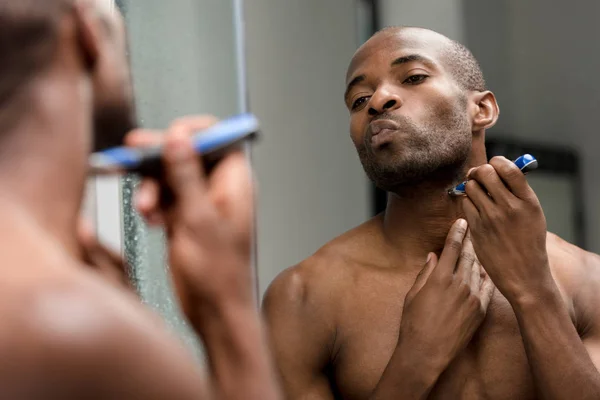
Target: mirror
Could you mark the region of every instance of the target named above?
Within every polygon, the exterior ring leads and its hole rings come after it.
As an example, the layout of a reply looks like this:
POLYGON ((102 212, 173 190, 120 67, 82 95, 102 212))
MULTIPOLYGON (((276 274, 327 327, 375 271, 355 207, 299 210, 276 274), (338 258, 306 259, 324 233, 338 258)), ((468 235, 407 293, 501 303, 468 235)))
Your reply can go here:
MULTIPOLYGON (((547 217, 552 230, 591 250, 600 250, 598 224, 583 224, 587 219, 596 220, 599 212, 592 206, 600 196, 592 179, 595 163, 596 143, 584 132, 593 132, 598 113, 589 107, 598 103, 598 91, 595 85, 583 80, 588 74, 574 73, 567 63, 557 62, 550 51, 551 43, 567 43, 565 38, 552 31, 552 26, 559 26, 561 7, 540 2, 522 4, 510 1, 487 3, 457 0, 445 2, 430 0, 420 2, 418 6, 411 2, 390 0, 358 0, 349 5, 342 1, 324 5, 273 5, 265 1, 258 1, 245 13, 248 37, 250 99, 253 109, 260 117, 269 138, 256 148, 254 163, 261 187, 259 209, 258 241, 259 275, 261 294, 281 271, 304 260, 333 238, 383 210, 386 203, 386 193, 377 189, 365 177, 348 135, 349 115, 341 100, 345 72, 354 51, 379 28, 395 25, 421 26, 435 30, 466 45, 480 63, 489 88, 496 94, 501 111, 497 125, 486 133, 491 151, 494 142, 510 143, 544 151, 543 155, 561 153, 561 146, 568 145, 568 154, 559 158, 573 159, 579 167, 567 173, 553 161, 540 159, 541 169, 531 178, 545 207, 552 210, 547 217), (590 100, 584 108, 577 107, 574 101, 576 88, 580 88, 590 100), (558 193, 548 181, 553 180, 564 199, 557 202, 550 197, 558 193), (535 15, 534 36, 528 33, 532 26, 523 15, 535 15), (558 85, 565 95, 556 95, 555 77, 561 77, 558 85), (535 14, 533 3, 539 4, 543 12, 535 14), (549 24, 540 15, 545 15, 557 24, 549 24), (555 215, 562 205, 567 205, 562 214, 555 215), (519 72, 535 70, 531 77, 519 72), (333 15, 334 8, 343 14, 333 15)), ((595 25, 589 18, 596 6, 590 3, 580 10, 583 22, 571 31, 573 41, 591 36, 595 25)), ((592 73, 592 66, 598 65, 596 56, 584 69, 592 73)))
MULTIPOLYGON (((552 348, 552 353, 530 355, 531 348, 551 348, 530 337, 553 339, 554 331, 524 329, 525 322, 560 315, 562 325, 590 367, 599 354, 582 346, 586 333, 579 321, 600 323, 586 311, 597 308, 598 260, 584 251, 600 252, 600 186, 598 182, 600 141, 597 132, 600 121, 600 58, 595 40, 600 33, 600 3, 533 0, 480 1, 476 0, 347 0, 279 2, 255 0, 246 13, 250 100, 265 129, 265 139, 256 149, 254 163, 260 182, 258 261, 260 288, 273 349, 289 398, 536 398, 535 381, 547 383, 556 379, 534 379, 531 373, 560 364, 565 372, 561 349, 552 348), (397 389, 416 369, 411 361, 402 372, 403 349, 415 357, 408 360, 438 362, 439 352, 453 332, 465 333, 468 327, 438 322, 455 320, 463 309, 444 295, 448 286, 462 287, 453 262, 450 279, 427 286, 429 297, 407 312, 405 299, 431 253, 441 254, 449 227, 461 212, 459 201, 449 200, 448 190, 464 178, 467 166, 484 165, 492 156, 501 155, 513 160, 528 152, 539 160, 539 168, 525 177, 539 199, 549 231, 565 240, 548 235, 548 252, 543 252, 544 224, 537 202, 527 189, 517 208, 512 201, 491 220, 511 223, 479 230, 478 253, 488 253, 483 266, 498 288, 492 296, 477 279, 487 275, 470 270, 468 291, 461 294, 487 295, 487 313, 442 367, 413 385, 428 390, 413 395, 377 392, 386 378, 397 389), (450 41, 430 32, 387 30, 347 70, 356 50, 377 31, 390 26, 422 27, 445 35, 450 41), (376 166, 369 170, 388 191, 376 190, 363 171, 355 146, 362 150, 361 157, 376 166), (409 314, 408 331, 418 325, 416 339, 401 349, 402 323, 409 314), (540 314, 518 310, 523 297, 533 302, 540 314), (344 103, 344 92, 353 80, 355 89, 344 103), (525 289, 552 288, 552 295, 542 289, 533 297, 525 289), (510 293, 519 280, 522 298, 510 293), (535 274, 516 273, 538 266, 535 274), (501 277, 511 267, 514 278, 501 277), (574 337, 573 321, 580 337, 574 337), (532 260, 521 256, 533 252, 532 260)), ((480 199, 502 203, 490 191, 481 193, 480 199)), ((472 229, 479 222, 471 213, 472 229)), ((475 210, 480 216, 485 203, 475 210)))
MULTIPOLYGON (((194 114, 212 114, 222 119, 245 110, 244 65, 241 50, 243 46, 243 35, 241 21, 241 1, 227 0, 180 0, 176 2, 167 2, 160 0, 137 1, 133 0, 122 0, 116 2, 125 18, 130 40, 130 53, 140 125, 144 127, 157 129, 164 128, 176 117, 194 114)), ((123 250, 133 270, 132 278, 144 302, 162 314, 168 324, 200 355, 200 349, 197 340, 182 317, 168 278, 163 231, 147 228, 132 208, 132 194, 137 182, 132 176, 122 179, 123 250)))
MULTIPOLYGON (((512 158, 529 151, 539 158, 540 168, 528 178, 546 212, 549 228, 572 242, 597 253, 600 249, 600 212, 595 206, 600 198, 600 185, 596 185, 600 145, 595 132, 599 125, 600 81, 596 78, 600 59, 585 41, 598 36, 598 1, 573 9, 565 0, 550 4, 542 0, 485 2, 470 0, 371 0, 287 1, 255 0, 242 12, 238 1, 182 0, 178 2, 120 0, 130 33, 133 69, 142 125, 160 129, 176 116, 204 111, 222 117, 246 110, 246 99, 261 122, 263 136, 252 156, 259 187, 257 226, 258 291, 261 297, 286 268, 301 265, 297 274, 283 274, 284 288, 266 302, 272 310, 298 299, 307 312, 272 343, 276 357, 286 357, 292 366, 324 361, 315 371, 287 371, 289 376, 315 376, 327 398, 368 398, 375 390, 397 344, 405 297, 430 251, 441 252, 447 231, 433 229, 414 218, 429 202, 397 203, 398 219, 386 225, 381 218, 369 220, 384 209, 388 196, 367 179, 355 147, 366 146, 367 118, 362 121, 347 107, 355 102, 344 98, 349 63, 358 48, 378 29, 388 26, 417 26, 434 30, 466 46, 480 65, 487 83, 481 83, 475 61, 453 79, 470 75, 476 88, 468 91, 483 93, 487 87, 493 91, 502 111, 497 124, 486 132, 487 152, 480 134, 479 164, 498 153, 512 158), (385 236, 384 226, 398 227, 412 218, 414 229, 397 236, 385 236), (565 19, 565 9, 577 15, 577 23, 565 19), (331 351, 315 357, 305 349, 331 351), (402 248, 395 239, 413 239, 402 248), (406 270, 401 262, 413 255, 406 270), (409 252, 430 246, 427 253, 409 252), (247 66, 241 56, 247 47, 247 66), (350 230, 342 239, 328 243, 350 230)), ((497 388, 486 382, 517 382, 503 387, 498 398, 532 398, 535 394, 523 344, 511 304, 498 289, 490 301, 506 336, 492 338, 484 331, 478 340, 493 351, 457 359, 462 368, 440 380, 439 392, 453 398, 464 397, 463 385, 480 391, 472 397, 486 397, 497 388), (501 379, 480 375, 493 369, 501 379)), ((146 229, 131 208, 131 194, 137 182, 129 177, 122 182, 125 252, 134 267, 133 277, 145 302, 157 309, 191 346, 197 347, 177 309, 165 271, 164 237, 161 232, 146 229)), ((430 121, 440 106, 460 103, 448 101, 411 109, 423 129, 381 128, 393 132, 426 136, 441 132, 418 119, 430 121)), ((382 82, 393 82, 410 99, 404 80, 384 73, 364 87, 367 93, 382 82)), ((438 48, 432 35, 426 40, 405 40, 424 52, 438 48)), ((426 63, 411 56, 388 60, 382 71, 414 62, 426 63)), ((472 161, 473 117, 468 123, 465 160, 472 161)), ((282 307, 277 314, 282 326, 298 315, 282 307)), ((380 47, 376 59, 385 59, 397 44, 380 47)), ((458 64, 470 59, 470 53, 457 46, 458 64)), ((442 99, 463 99, 449 95, 462 81, 437 96, 442 99)), ((380 108, 402 105, 400 97, 381 103, 380 108)), ((457 215, 449 205, 450 214, 438 219, 445 223, 457 215)), ((414 200, 413 193, 405 192, 395 200, 414 200)), ((434 326, 433 333, 445 332, 445 326, 434 326)), ((464 125, 450 133, 464 133, 464 125)))

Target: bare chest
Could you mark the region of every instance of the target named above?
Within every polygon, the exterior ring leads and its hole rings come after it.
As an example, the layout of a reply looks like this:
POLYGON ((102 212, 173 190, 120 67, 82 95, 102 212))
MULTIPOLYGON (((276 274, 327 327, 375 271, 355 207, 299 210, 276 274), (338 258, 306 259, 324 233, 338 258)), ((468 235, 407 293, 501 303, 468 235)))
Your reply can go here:
MULTIPOLYGON (((488 310, 486 318, 469 345, 454 361, 439 378, 430 395, 431 399, 488 399, 492 400, 515 399, 535 399, 532 380, 516 319, 509 302, 497 291, 488 310)), ((344 310, 338 334, 338 350, 334 363, 333 379, 340 398, 351 400, 368 399, 378 383, 391 357, 395 347, 402 314, 403 300, 408 288, 389 293, 384 289, 372 294, 365 293, 351 302, 355 305, 344 310)))

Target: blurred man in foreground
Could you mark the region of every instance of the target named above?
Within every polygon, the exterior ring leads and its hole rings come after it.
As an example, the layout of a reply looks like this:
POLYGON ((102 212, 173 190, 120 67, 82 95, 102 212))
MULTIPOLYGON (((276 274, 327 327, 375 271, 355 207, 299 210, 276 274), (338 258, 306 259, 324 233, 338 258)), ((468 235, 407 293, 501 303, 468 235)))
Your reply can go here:
POLYGON ((306 261, 282 273, 270 287, 263 302, 287 399, 533 399, 599 399, 600 389, 600 259, 546 232, 545 218, 537 198, 517 166, 503 157, 486 160, 484 133, 496 123, 499 111, 495 96, 487 89, 478 63, 464 46, 432 31, 415 28, 388 28, 375 35, 356 52, 347 72, 345 101, 350 113, 351 136, 368 176, 389 194, 386 212, 333 240, 306 261), (468 176, 467 197, 450 198, 448 190, 468 176))
MULTIPOLYGON (((174 122, 166 134, 165 183, 175 196, 170 208, 159 208, 157 182, 147 181, 138 199, 142 213, 162 220, 168 233, 169 259, 178 294, 189 321, 204 342, 209 364, 208 378, 167 328, 124 287, 112 284, 94 269, 84 268, 81 259, 100 260, 97 244, 88 237, 81 242, 76 233, 90 150, 120 144, 126 133, 136 127, 123 21, 94 0, 0 0, 0 138, 2 142, 0 160, 0 250, 3 272, 0 281, 1 346, 0 397, 10 399, 278 399, 260 321, 254 304, 250 266, 252 207, 252 184, 249 166, 242 153, 231 154, 220 163, 209 177, 204 174, 189 144, 189 134, 214 122, 209 118, 188 118, 174 122)), ((151 133, 138 131, 127 139, 136 146, 157 140, 151 133)), ((114 261, 105 257, 103 263, 114 261)))

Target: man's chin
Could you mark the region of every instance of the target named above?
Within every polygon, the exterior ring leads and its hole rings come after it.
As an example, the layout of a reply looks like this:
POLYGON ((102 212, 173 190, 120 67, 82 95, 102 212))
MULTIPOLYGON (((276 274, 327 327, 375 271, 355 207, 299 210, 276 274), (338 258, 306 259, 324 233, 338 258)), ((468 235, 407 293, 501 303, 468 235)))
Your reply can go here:
POLYGON ((439 168, 421 169, 401 169, 387 170, 379 168, 369 169, 365 168, 367 175, 376 187, 387 192, 395 193, 401 195, 405 195, 418 190, 419 188, 430 187, 450 187, 456 179, 457 171, 450 168, 437 169, 439 168))

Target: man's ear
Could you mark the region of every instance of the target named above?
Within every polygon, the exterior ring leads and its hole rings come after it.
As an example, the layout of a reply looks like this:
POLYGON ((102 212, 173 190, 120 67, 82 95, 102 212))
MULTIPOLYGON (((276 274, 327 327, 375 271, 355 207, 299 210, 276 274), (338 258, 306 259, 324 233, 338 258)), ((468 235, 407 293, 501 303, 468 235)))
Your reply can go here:
POLYGON ((74 0, 74 19, 78 45, 83 59, 87 68, 94 69, 100 56, 100 52, 102 35, 100 20, 94 2, 89 0, 74 0))
POLYGON ((498 119, 500 110, 494 94, 490 91, 486 91, 482 92, 477 92, 472 95, 473 112, 472 117, 473 127, 473 131, 486 130, 492 128, 496 123, 498 119))

